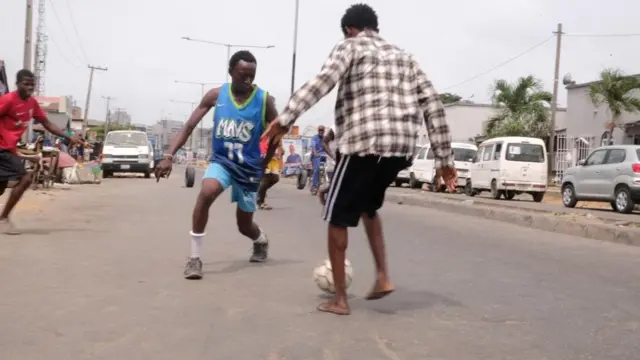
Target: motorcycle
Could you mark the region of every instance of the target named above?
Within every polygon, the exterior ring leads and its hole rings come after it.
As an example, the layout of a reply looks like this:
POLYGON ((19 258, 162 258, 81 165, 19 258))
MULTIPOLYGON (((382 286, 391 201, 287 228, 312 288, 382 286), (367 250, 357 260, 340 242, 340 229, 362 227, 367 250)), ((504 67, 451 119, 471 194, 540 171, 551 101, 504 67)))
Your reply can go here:
POLYGON ((312 163, 310 159, 310 153, 309 156, 305 156, 305 160, 298 171, 297 178, 297 189, 302 190, 309 184, 311 195, 317 195, 318 189, 322 186, 330 182, 330 174, 332 171, 334 165, 334 161, 326 156, 323 156, 321 161, 320 168, 319 185, 317 189, 312 187, 313 167, 312 163))

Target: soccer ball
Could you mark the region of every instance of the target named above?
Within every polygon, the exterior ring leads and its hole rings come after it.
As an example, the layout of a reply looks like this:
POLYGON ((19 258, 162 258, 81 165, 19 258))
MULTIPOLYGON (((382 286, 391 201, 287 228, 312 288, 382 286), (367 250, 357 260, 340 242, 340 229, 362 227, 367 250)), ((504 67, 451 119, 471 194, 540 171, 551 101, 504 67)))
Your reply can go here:
MULTIPOLYGON (((326 293, 333 294, 335 293, 335 285, 333 279, 331 263, 328 258, 324 263, 314 269, 313 274, 313 279, 316 284, 320 289, 326 293)), ((352 282, 353 273, 353 269, 349 260, 345 260, 346 289, 350 286, 352 282)))

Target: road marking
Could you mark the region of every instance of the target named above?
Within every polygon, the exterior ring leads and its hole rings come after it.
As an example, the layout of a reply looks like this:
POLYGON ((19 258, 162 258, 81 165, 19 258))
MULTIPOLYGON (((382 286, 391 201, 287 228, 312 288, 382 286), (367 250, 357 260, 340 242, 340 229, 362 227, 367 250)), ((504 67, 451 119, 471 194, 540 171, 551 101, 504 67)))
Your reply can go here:
POLYGON ((374 334, 374 339, 376 342, 377 346, 386 357, 391 360, 401 360, 400 358, 395 351, 391 350, 386 344, 386 341, 379 336, 378 334, 374 334))

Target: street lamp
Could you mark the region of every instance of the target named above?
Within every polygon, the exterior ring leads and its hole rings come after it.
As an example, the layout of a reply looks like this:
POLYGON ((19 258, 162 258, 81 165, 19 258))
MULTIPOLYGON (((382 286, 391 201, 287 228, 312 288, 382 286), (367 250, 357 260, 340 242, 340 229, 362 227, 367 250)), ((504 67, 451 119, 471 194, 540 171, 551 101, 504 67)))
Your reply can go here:
MULTIPOLYGON (((191 104, 191 113, 193 113, 196 103, 197 102, 189 101, 171 100, 169 101, 173 103, 186 104, 191 104)), ((193 142, 193 135, 190 135, 190 143, 191 151, 193 152, 194 147, 193 142)), ((201 137, 202 135, 202 130, 201 132, 201 137)))
MULTIPOLYGON (((227 48, 227 64, 229 63, 231 55, 231 48, 251 48, 266 49, 270 49, 275 47, 275 45, 252 45, 234 44, 217 42, 199 39, 195 39, 190 37, 182 37, 183 40, 198 42, 219 46, 223 46, 227 48)), ((225 69, 225 76, 228 82, 229 78, 228 69, 225 69)))
MULTIPOLYGON (((205 86, 208 85, 221 85, 221 83, 217 82, 199 82, 183 81, 175 80, 174 82, 178 84, 182 84, 199 85, 201 86, 201 98, 205 97, 204 96, 205 90, 205 86)), ((203 123, 201 120, 200 125, 200 143, 202 146, 203 142, 203 137, 204 133, 203 128, 203 123)))

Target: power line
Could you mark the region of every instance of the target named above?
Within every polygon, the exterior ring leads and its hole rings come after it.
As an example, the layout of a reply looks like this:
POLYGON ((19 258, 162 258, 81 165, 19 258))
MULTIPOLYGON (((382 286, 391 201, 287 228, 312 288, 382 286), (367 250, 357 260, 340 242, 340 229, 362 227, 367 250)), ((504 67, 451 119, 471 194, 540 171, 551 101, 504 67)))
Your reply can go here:
MULTIPOLYGON (((74 49, 74 47, 71 43, 64 29, 63 23, 60 19, 60 18, 52 1, 48 0, 51 7, 53 13, 61 28, 61 31, 67 43, 70 47, 72 49, 74 49)), ((73 51, 74 55, 82 62, 82 59, 78 56, 77 52, 73 51)))
POLYGON ((72 26, 74 30, 80 49, 83 55, 86 62, 90 62, 89 61, 81 41, 77 27, 74 19, 73 12, 70 5, 68 0, 65 0, 66 6, 67 6, 71 21, 72 26))
POLYGON ((640 33, 622 33, 600 34, 590 34, 584 33, 586 34, 575 33, 577 34, 565 34, 565 36, 578 37, 596 38, 597 37, 636 37, 640 36, 640 33))
POLYGON ((549 41, 555 37, 555 35, 552 35, 541 42, 531 47, 523 52, 516 55, 507 60, 502 62, 495 66, 483 72, 476 75, 456 84, 446 87, 441 91, 445 91, 458 86, 474 80, 491 72, 519 58, 545 44, 549 41))
POLYGON ((75 68, 79 68, 79 66, 70 61, 66 56, 57 43, 54 38, 53 39, 50 35, 46 37, 54 44, 54 46, 64 61, 68 63, 71 67, 75 68))

